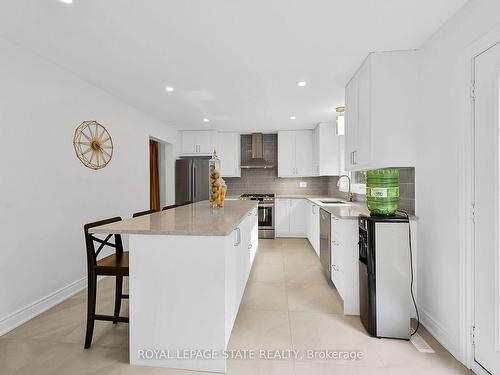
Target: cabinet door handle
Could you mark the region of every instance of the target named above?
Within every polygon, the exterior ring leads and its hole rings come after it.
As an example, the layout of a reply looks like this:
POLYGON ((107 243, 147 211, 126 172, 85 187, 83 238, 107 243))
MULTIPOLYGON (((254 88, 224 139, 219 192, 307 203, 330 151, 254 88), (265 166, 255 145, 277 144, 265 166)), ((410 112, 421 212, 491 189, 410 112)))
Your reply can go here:
POLYGON ((358 151, 353 151, 353 162, 354 166, 356 163, 357 165, 355 156, 357 152, 358 151))
POLYGON ((249 244, 248 247, 248 249, 251 249, 253 245, 251 244, 249 244))
POLYGON ((237 232, 237 241, 234 245, 235 247, 240 245, 241 241, 241 231, 239 227, 234 230, 237 232))

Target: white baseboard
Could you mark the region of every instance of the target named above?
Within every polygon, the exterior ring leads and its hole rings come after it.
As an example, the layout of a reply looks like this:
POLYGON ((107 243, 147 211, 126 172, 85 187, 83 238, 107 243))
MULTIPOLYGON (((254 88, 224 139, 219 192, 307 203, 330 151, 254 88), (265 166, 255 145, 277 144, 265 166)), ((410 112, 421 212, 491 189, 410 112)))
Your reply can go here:
POLYGON ((306 235, 304 234, 294 234, 286 233, 284 234, 278 233, 274 235, 276 236, 274 237, 279 238, 306 238, 306 235))
POLYGON ((7 316, 0 319, 0 337, 7 333, 26 322, 30 320, 79 292, 87 287, 87 277, 84 277, 52 293, 47 296, 40 299, 27 306, 22 308, 7 316))
POLYGON ((460 352, 457 345, 449 334, 442 325, 437 322, 433 317, 420 306, 418 306, 419 310, 420 322, 434 338, 460 362, 463 362, 459 354, 460 352))

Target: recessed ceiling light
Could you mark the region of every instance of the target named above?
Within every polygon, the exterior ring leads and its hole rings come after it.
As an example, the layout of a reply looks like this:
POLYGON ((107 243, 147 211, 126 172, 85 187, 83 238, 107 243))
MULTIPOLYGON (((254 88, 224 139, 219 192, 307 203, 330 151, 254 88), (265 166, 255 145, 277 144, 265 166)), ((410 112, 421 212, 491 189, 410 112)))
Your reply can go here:
POLYGON ((62 2, 66 4, 72 4, 73 2, 73 0, 59 0, 62 2))
POLYGON ((298 82, 298 86, 301 87, 303 87, 307 85, 307 82, 303 81, 299 81, 301 82, 298 82))
POLYGON ((168 92, 173 92, 174 90, 174 88, 172 87, 167 87, 164 89, 168 92))
POLYGON ((290 116, 290 120, 294 120, 297 118, 294 116, 290 116))
POLYGON ((205 118, 204 117, 203 122, 207 123, 208 121, 209 123, 209 119, 205 118))

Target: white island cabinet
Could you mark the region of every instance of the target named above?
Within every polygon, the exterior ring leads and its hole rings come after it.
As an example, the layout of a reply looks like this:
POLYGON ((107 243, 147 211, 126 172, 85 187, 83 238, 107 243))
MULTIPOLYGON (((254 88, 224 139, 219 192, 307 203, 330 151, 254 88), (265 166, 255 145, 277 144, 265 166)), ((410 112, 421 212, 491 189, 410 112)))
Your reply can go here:
POLYGON ((226 361, 224 355, 258 246, 257 223, 257 203, 249 201, 226 201, 224 209, 211 209, 207 200, 197 203, 99 227, 93 228, 93 233, 120 233, 129 235, 129 300, 130 322, 129 336, 130 364, 185 369, 199 371, 226 372, 226 361), (195 354, 211 352, 212 358, 195 354))

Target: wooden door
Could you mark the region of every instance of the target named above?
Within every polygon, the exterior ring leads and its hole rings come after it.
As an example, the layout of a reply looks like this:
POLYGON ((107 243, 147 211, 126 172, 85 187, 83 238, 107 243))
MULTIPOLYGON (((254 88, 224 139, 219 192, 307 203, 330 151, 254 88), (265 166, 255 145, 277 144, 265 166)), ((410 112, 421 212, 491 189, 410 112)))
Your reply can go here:
POLYGON ((160 210, 160 191, 159 168, 159 147, 158 143, 150 138, 149 144, 150 166, 150 209, 160 210))

